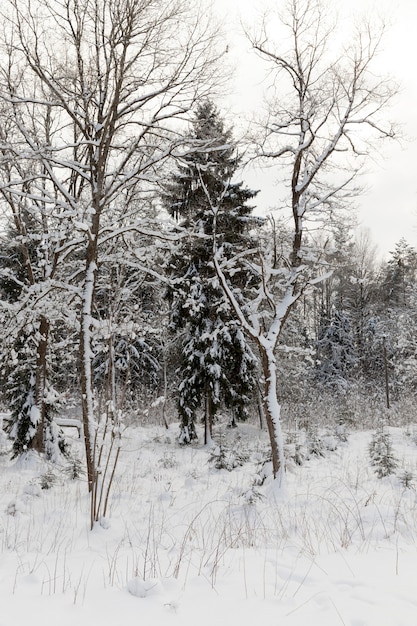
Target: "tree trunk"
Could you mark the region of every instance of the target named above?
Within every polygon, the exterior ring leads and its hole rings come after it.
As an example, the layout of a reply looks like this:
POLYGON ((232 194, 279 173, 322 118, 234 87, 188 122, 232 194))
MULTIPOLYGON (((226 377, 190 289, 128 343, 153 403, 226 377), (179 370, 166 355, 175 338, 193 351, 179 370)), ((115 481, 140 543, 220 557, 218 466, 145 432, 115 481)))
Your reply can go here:
POLYGON ((383 338, 383 351, 384 367, 385 383, 385 387, 386 405, 387 409, 390 409, 390 402, 389 381, 388 360, 387 356, 386 341, 384 336, 383 338))
POLYGON ((205 402, 205 419, 204 444, 209 445, 212 441, 212 435, 213 413, 213 409, 212 396, 209 390, 206 395, 205 402))
POLYGON ((266 423, 270 440, 272 459, 272 466, 274 479, 278 479, 280 486, 283 484, 285 467, 283 437, 280 421, 280 406, 277 399, 276 378, 276 363, 274 353, 272 347, 266 347, 262 344, 259 344, 261 354, 264 379, 264 386, 263 403, 266 423))
POLYGON ((47 372, 47 349, 50 324, 48 319, 42 315, 40 319, 39 332, 39 339, 37 348, 36 367, 35 396, 35 404, 39 412, 39 418, 36 433, 31 443, 31 448, 40 453, 44 452, 44 434, 46 414, 45 392, 46 388, 47 372))
POLYGON ((85 281, 82 303, 81 321, 80 328, 80 360, 81 382, 82 406, 82 418, 83 422, 87 472, 88 488, 91 493, 95 480, 94 455, 94 405, 92 360, 93 356, 91 343, 93 302, 96 272, 95 251, 94 246, 89 246, 87 253, 87 259, 85 281))
POLYGON ((256 394, 258 412, 259 416, 259 424, 260 430, 264 430, 265 426, 264 421, 264 405, 261 390, 259 387, 256 394))

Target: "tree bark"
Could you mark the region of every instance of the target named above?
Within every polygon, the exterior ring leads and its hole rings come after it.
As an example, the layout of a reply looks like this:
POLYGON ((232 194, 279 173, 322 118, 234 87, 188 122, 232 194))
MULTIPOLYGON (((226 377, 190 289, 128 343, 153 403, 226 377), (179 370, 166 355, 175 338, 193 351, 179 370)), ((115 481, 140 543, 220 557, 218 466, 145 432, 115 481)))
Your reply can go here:
POLYGON ((94 292, 96 272, 96 247, 90 243, 87 252, 86 271, 82 305, 80 332, 80 366, 82 409, 82 416, 84 431, 84 438, 86 458, 88 488, 90 492, 93 490, 95 479, 93 440, 94 422, 94 403, 92 361, 92 347, 91 343, 92 319, 94 292))
POLYGON ((207 445, 211 443, 212 439, 213 414, 213 404, 212 397, 210 391, 207 391, 205 399, 205 417, 204 424, 205 428, 204 433, 204 444, 207 445))
POLYGON ((46 415, 46 406, 45 397, 47 374, 47 350, 50 325, 49 321, 43 314, 40 319, 39 330, 39 340, 37 348, 36 365, 35 398, 35 404, 39 412, 39 418, 36 433, 30 445, 30 447, 40 453, 44 452, 44 434, 46 415))
POLYGON ((274 479, 278 479, 281 486, 284 478, 285 467, 283 437, 280 421, 280 407, 277 396, 276 381, 276 365, 274 353, 272 347, 266 347, 262 344, 258 343, 260 349, 264 381, 264 388, 263 403, 265 416, 271 447, 272 466, 274 479))

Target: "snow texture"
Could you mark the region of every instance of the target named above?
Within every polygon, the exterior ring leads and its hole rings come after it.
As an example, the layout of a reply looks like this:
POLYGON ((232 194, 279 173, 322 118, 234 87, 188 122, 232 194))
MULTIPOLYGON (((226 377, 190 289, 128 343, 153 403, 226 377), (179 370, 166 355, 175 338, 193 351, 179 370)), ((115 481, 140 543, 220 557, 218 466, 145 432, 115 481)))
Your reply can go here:
MULTIPOLYGON (((4 453, 0 457, 0 624, 80 626, 146 623, 187 626, 231 623, 246 626, 264 623, 304 626, 308 624, 327 626, 410 626, 415 623, 417 611, 415 572, 417 537, 416 493, 411 482, 406 488, 398 473, 378 480, 368 455, 372 432, 350 434, 347 442, 334 442, 320 457, 313 455, 300 466, 288 459, 286 493, 271 490, 271 480, 261 466, 268 448, 267 436, 249 423, 232 430, 217 430, 213 435, 237 462, 227 469, 217 469, 209 462, 210 450, 200 445, 181 447, 177 444, 178 424, 172 424, 168 431, 160 427, 130 428, 124 434, 124 446, 106 523, 89 531, 89 501, 84 477, 72 481, 65 472, 32 454, 12 463, 4 453), (44 480, 53 473, 55 480, 44 480)), ((400 470, 416 473, 416 430, 410 427, 407 434, 401 429, 389 428, 400 470)), ((74 433, 73 454, 82 456, 82 444, 74 433)))

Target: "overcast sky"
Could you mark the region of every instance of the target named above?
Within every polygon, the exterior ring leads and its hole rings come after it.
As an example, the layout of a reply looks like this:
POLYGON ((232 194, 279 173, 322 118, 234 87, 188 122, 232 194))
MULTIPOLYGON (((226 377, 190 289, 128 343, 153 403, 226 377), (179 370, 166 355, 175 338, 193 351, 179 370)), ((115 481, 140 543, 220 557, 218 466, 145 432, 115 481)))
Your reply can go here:
MULTIPOLYGON (((384 15, 389 25, 378 60, 378 71, 392 76, 400 85, 401 89, 388 116, 402 126, 402 132, 407 139, 401 145, 395 144, 386 145, 381 155, 373 162, 368 163, 368 173, 365 181, 369 189, 357 202, 359 219, 364 228, 370 228, 373 242, 377 244, 382 254, 386 255, 402 236, 417 249, 417 74, 416 70, 417 50, 417 0, 351 0, 347 3, 343 0, 338 0, 342 9, 347 4, 357 14, 365 7, 371 16, 384 15)), ((241 33, 240 19, 252 24, 263 7, 283 5, 284 0, 263 0, 256 2, 252 0, 216 0, 216 10, 221 18, 225 18, 230 30, 227 43, 235 70, 234 94, 224 103, 233 112, 242 113, 241 117, 234 116, 233 123, 239 127, 239 119, 248 118, 261 102, 264 86, 260 80, 260 65, 241 33)), ((274 206, 274 174, 270 171, 264 174, 258 171, 245 173, 245 180, 250 186, 262 189, 257 203, 266 211, 274 206)))

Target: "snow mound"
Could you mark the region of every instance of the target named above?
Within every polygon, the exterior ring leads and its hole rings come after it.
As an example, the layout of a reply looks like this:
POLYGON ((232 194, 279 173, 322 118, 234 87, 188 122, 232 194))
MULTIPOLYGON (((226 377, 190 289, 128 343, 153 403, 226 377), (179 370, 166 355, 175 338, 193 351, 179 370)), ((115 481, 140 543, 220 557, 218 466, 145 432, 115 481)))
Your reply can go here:
POLYGON ((152 579, 144 580, 138 577, 136 577, 128 581, 127 588, 130 594, 137 597, 144 598, 149 596, 162 595, 164 591, 162 583, 157 579, 152 579))

